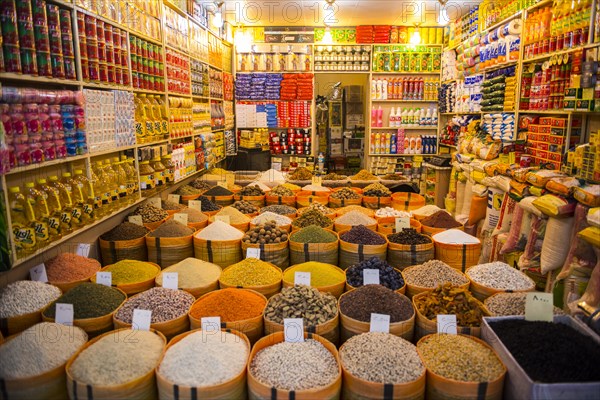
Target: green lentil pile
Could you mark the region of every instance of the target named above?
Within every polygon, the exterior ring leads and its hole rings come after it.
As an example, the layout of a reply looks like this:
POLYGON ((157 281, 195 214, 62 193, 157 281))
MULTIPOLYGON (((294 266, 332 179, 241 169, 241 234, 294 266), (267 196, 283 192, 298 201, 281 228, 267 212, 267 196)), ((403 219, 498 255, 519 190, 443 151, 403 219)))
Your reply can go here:
POLYGON ((242 261, 226 268, 222 273, 219 281, 229 286, 238 287, 249 287, 269 285, 282 280, 282 273, 278 268, 274 267, 270 264, 255 258, 247 258, 242 261))
POLYGON ((259 208, 253 204, 248 202, 249 201, 242 200, 240 201, 236 201, 231 207, 235 208, 244 214, 252 214, 258 212, 259 208))
POLYGON ((290 239, 291 241, 299 243, 332 243, 337 241, 338 239, 334 233, 330 232, 319 226, 315 225, 310 225, 291 234, 290 239))
POLYGON ((279 293, 270 298, 264 313, 265 319, 279 324, 283 324, 285 318, 303 318, 306 326, 314 326, 325 323, 335 317, 338 311, 336 298, 332 294, 319 292, 316 288, 300 285, 285 288, 279 293))
POLYGON ((467 382, 489 382, 499 378, 504 373, 504 366, 491 349, 465 336, 458 335, 436 334, 423 339, 416 345, 426 368, 438 375, 450 379, 467 382))
POLYGON ((239 193, 240 195, 245 196, 261 196, 265 195, 265 192, 257 185, 249 185, 244 187, 243 187, 239 193))
POLYGON ((364 188, 363 195, 363 196, 368 197, 388 197, 392 194, 390 190, 385 186, 380 183, 373 183, 364 188))
POLYGON ((173 219, 171 219, 160 225, 157 229, 151 232, 148 236, 151 237, 183 237, 191 235, 194 231, 193 229, 188 227, 173 219))
POLYGON ((259 225, 249 230, 242 239, 243 242, 249 244, 273 244, 286 242, 288 239, 288 233, 277 227, 276 221, 271 221, 264 224, 259 225))
POLYGON ((148 223, 157 222, 167 218, 169 214, 164 210, 156 207, 148 203, 139 206, 128 216, 140 215, 142 218, 143 223, 148 223))
POLYGON ((352 189, 344 187, 334 192, 330 195, 330 198, 338 199, 341 200, 360 199, 361 195, 352 190, 352 189))
POLYGON ((265 212, 271 212, 282 215, 286 215, 295 214, 297 211, 297 209, 293 207, 284 205, 270 205, 260 209, 261 214, 265 212))
POLYGON ((106 272, 111 272, 112 276, 112 284, 115 285, 128 284, 146 281, 154 278, 159 272, 155 266, 146 262, 134 260, 122 260, 103 269, 106 272))
POLYGON ((199 189, 191 185, 184 185, 179 188, 175 193, 184 196, 189 196, 201 194, 205 189, 199 189))
POLYGON ((316 225, 324 228, 332 225, 333 221, 318 211, 314 210, 310 210, 303 213, 302 215, 292 222, 292 225, 296 227, 303 228, 312 225, 316 225))
POLYGON ((285 186, 279 185, 275 187, 270 191, 269 195, 273 196, 277 196, 284 197, 294 196, 294 192, 285 186))
POLYGON ((55 318, 55 304, 60 303, 73 304, 74 319, 78 319, 95 318, 107 315, 117 309, 126 298, 125 294, 116 289, 102 285, 88 282, 89 283, 83 283, 75 287, 64 294, 45 310, 43 315, 48 318, 55 318))
POLYGON ((143 226, 128 222, 124 222, 111 230, 105 233, 100 236, 101 239, 107 241, 116 241, 129 240, 141 238, 151 231, 143 226))

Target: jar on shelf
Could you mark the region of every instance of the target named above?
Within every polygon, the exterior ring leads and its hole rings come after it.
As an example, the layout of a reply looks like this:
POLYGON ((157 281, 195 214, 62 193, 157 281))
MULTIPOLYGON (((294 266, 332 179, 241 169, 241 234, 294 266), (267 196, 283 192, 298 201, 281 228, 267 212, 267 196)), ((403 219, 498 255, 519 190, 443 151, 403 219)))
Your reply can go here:
POLYGON ((165 168, 164 173, 165 182, 168 186, 174 183, 174 177, 175 165, 172 160, 172 156, 171 154, 167 154, 162 157, 162 164, 163 164, 165 168))
POLYGON ((165 177, 165 172, 166 168, 165 166, 161 161, 160 156, 156 155, 152 160, 151 165, 155 172, 154 173, 154 178, 156 185, 157 188, 166 184, 165 177))
POLYGON ((141 190, 146 193, 152 192, 156 187, 155 183, 156 183, 154 175, 155 171, 150 165, 150 161, 146 160, 139 163, 140 185, 141 190))

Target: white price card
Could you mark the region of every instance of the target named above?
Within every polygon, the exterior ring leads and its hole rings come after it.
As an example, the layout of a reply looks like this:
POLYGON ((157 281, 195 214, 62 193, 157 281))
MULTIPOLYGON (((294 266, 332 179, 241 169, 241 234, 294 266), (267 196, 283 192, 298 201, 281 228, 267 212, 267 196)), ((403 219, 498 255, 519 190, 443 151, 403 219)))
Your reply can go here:
POLYGON ((153 197, 146 200, 151 205, 158 208, 162 208, 162 202, 160 197, 153 197))
POLYGON ((553 293, 539 293, 535 292, 533 293, 527 293, 525 307, 525 319, 528 321, 540 321, 553 322, 553 293))
POLYGON ((220 317, 216 316, 218 317, 205 317, 201 318, 201 327, 202 331, 209 332, 216 332, 220 331, 221 327, 221 321, 220 317))
POLYGON ((73 326, 73 314, 74 316, 73 304, 56 303, 55 316, 55 322, 62 325, 73 326))
POLYGON ((402 230, 406 228, 410 228, 410 218, 406 217, 397 217, 395 220, 395 228, 396 232, 401 232, 402 230))
POLYGON ((112 273, 110 272, 97 272, 96 275, 96 283, 99 284, 107 286, 112 286, 112 273))
POLYGON ((370 332, 378 332, 389 333, 390 317, 389 315, 383 314, 371 313, 370 328, 370 332))
POLYGON ((439 314, 437 317, 437 333, 453 334, 456 335, 457 333, 457 326, 456 315, 453 314, 449 315, 445 315, 439 314))
POLYGON ((89 255, 91 245, 88 243, 80 243, 77 248, 76 253, 78 255, 84 257, 88 257, 89 255))
POLYGON ((179 204, 181 196, 177 194, 169 194, 167 197, 167 201, 179 204))
POLYGON ((197 211, 202 211, 202 202, 199 200, 189 200, 188 203, 189 208, 193 208, 199 210, 197 211))
POLYGON ((380 270, 378 269, 364 269, 363 272, 363 285, 374 284, 380 284, 380 270))
POLYGON ((29 270, 30 275, 30 279, 33 281, 48 282, 47 274, 46 272, 45 265, 46 264, 42 263, 34 267, 29 270))
POLYGON ((226 189, 227 189, 227 182, 221 182, 223 181, 219 182, 218 181, 217 186, 218 186, 222 187, 226 189))
POLYGON ((294 280, 294 284, 296 285, 300 285, 311 286, 311 273, 309 272, 295 272, 294 280))
POLYGON ((133 313, 132 324, 132 329, 137 330, 143 330, 147 331, 150 329, 152 312, 151 310, 134 309, 133 313))
POLYGON ((284 318, 284 337, 286 342, 304 342, 304 333, 303 318, 284 318))
POLYGON ((322 186, 322 177, 320 176, 313 176, 312 179, 312 185, 318 186, 322 186))
POLYGON ((223 222, 227 224, 230 224, 230 216, 228 215, 214 215, 215 221, 219 221, 223 222))
POLYGON ((246 254, 246 258, 253 258, 260 259, 261 252, 260 248, 248 248, 246 254))
POLYGON ((141 226, 143 226, 143 221, 141 216, 139 215, 128 216, 128 222, 141 226))
POLYGON ((179 289, 178 288, 178 273, 176 272, 163 272, 162 276, 163 280, 163 282, 162 287, 165 288, 175 290, 179 289))
POLYGON ((173 218, 174 218, 175 221, 181 223, 179 224, 186 225, 187 227, 188 221, 188 214, 186 213, 175 213, 173 218))

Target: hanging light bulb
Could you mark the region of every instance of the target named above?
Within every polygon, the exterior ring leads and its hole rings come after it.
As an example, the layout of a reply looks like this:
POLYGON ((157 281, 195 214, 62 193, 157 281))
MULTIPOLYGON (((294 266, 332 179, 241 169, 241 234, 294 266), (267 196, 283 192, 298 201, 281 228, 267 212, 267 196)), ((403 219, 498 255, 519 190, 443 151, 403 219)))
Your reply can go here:
POLYGON ((242 53, 247 53, 251 52, 253 43, 252 36, 251 32, 246 30, 243 28, 237 28, 235 31, 234 42, 237 52, 242 53))
POLYGON ((333 43, 333 39, 331 31, 331 28, 328 26, 326 26, 324 35, 321 42, 324 44, 331 44, 333 43))
POLYGON ((410 44, 415 45, 417 45, 421 43, 421 38, 418 25, 417 27, 416 25, 415 30, 410 39, 410 44))
POLYGON ((222 6, 224 2, 220 1, 221 2, 215 2, 216 9, 214 13, 214 16, 212 22, 214 26, 218 28, 222 28, 224 24, 224 21, 222 13, 222 6))

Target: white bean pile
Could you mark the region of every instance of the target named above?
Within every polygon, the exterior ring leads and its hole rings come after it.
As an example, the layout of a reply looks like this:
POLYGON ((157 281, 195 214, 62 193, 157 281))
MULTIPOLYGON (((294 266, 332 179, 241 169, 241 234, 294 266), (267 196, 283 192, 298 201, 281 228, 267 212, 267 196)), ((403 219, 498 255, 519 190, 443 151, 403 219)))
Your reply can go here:
POLYGON ((0 290, 0 318, 9 318, 39 311, 47 305, 61 296, 61 292, 59 288, 48 284, 36 281, 18 281, 8 285, 0 290))
POLYGON ((474 266, 466 271, 466 275, 473 281, 481 285, 495 289, 502 290, 525 290, 534 287, 534 282, 522 272, 502 262, 493 262, 491 263, 481 264, 474 266))

